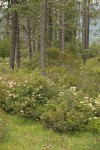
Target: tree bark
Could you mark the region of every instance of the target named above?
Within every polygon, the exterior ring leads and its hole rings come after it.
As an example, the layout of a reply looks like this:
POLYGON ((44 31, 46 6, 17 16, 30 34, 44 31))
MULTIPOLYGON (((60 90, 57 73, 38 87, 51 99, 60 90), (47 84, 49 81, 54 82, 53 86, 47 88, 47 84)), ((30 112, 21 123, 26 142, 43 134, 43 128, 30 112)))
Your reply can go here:
POLYGON ((46 76, 46 75, 45 66, 46 68, 45 59, 45 50, 46 36, 46 23, 47 9, 47 0, 43 0, 42 9, 42 20, 41 33, 41 66, 42 72, 42 76, 46 76))
MULTIPOLYGON (((60 20, 61 18, 60 23, 60 35, 59 33, 60 39, 59 37, 60 41, 60 50, 64 52, 65 46, 65 35, 64 24, 65 20, 64 17, 65 19, 64 12, 63 8, 62 8, 60 13, 61 13, 60 17, 61 16, 60 20)), ((64 2, 65 1, 61 0, 61 3, 64 4, 64 2)))
POLYGON ((28 16, 27 20, 27 24, 28 36, 28 55, 30 62, 32 59, 32 51, 31 38, 31 27, 30 22, 31 24, 30 19, 28 16))
MULTIPOLYGON (((12 13, 12 34, 11 43, 10 58, 10 69, 14 70, 14 66, 15 56, 15 52, 16 54, 16 61, 17 67, 20 67, 20 47, 19 43, 20 45, 19 36, 19 15, 17 11, 15 10, 13 10, 12 13)), ((16 0, 12 0, 11 3, 13 7, 18 4, 18 1, 16 0)))
POLYGON ((16 38, 16 64, 19 69, 20 65, 20 42, 19 33, 20 35, 19 28, 19 15, 18 12, 16 18, 17 16, 16 20, 17 18, 17 25, 16 38))
POLYGON ((89 0, 83 0, 83 28, 82 39, 83 37, 82 41, 83 45, 82 43, 83 46, 83 49, 87 49, 89 45, 89 0))
POLYGON ((15 56, 16 42, 16 38, 17 24, 16 20, 17 22, 16 17, 17 14, 15 10, 12 14, 12 39, 11 44, 10 57, 10 67, 13 71, 14 69, 14 64, 15 56))
MULTIPOLYGON (((89 43, 89 0, 83 0, 83 23, 82 36, 82 42, 83 50, 88 49, 89 43)), ((83 60, 85 65, 86 61, 86 56, 87 58, 86 53, 87 52, 83 52, 83 60)))
POLYGON ((51 47, 52 43, 52 15, 51 17, 52 9, 50 5, 50 8, 48 10, 48 18, 49 16, 48 21, 48 40, 47 43, 48 41, 47 46, 50 47, 51 47))

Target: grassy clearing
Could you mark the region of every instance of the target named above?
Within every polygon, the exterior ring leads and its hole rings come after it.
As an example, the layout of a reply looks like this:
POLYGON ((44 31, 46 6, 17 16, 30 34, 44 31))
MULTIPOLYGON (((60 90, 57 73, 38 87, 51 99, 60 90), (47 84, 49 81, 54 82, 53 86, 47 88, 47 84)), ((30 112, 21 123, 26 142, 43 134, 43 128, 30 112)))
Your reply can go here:
POLYGON ((40 124, 36 123, 35 123, 31 120, 26 120, 21 118, 10 116, 8 116, 9 124, 9 129, 10 127, 9 133, 5 140, 5 142, 1 143, 0 148, 0 150, 100 150, 100 136, 98 135, 94 135, 91 133, 83 133, 72 135, 62 135, 52 132, 54 131, 49 130, 45 130, 40 124))

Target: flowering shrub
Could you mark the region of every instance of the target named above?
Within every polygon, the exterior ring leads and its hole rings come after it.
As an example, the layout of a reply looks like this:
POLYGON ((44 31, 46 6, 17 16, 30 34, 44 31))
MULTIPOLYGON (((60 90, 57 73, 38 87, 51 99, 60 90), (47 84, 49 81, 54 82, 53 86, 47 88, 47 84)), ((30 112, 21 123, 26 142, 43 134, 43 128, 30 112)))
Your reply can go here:
POLYGON ((45 105, 50 98, 55 96, 54 88, 51 88, 51 86, 49 80, 46 80, 42 77, 40 75, 28 74, 25 76, 24 77, 23 72, 19 72, 17 77, 16 76, 15 74, 9 76, 5 75, 0 77, 0 84, 1 82, 0 91, 1 89, 0 98, 0 107, 8 113, 13 114, 17 114, 28 117, 32 117, 35 119, 39 119, 41 114, 44 110, 45 105))
POLYGON ((58 96, 58 97, 55 101, 53 100, 46 104, 46 109, 44 113, 42 114, 41 119, 43 120, 44 126, 48 127, 59 132, 67 132, 82 131, 86 130, 88 128, 88 124, 94 120, 95 118, 99 119, 100 115, 100 99, 96 98, 97 99, 93 99, 88 97, 84 97, 83 93, 79 91, 76 91, 76 87, 71 87, 71 88, 59 93, 58 96))
MULTIPOLYGON (((12 72, 6 75, 5 74, 0 76, 0 107, 8 113, 13 114, 17 114, 26 117, 31 117, 35 120, 41 120, 46 127, 51 128, 54 130, 61 132, 68 132, 81 131, 85 130, 89 128, 89 126, 93 129, 91 126, 92 122, 94 122, 96 127, 95 126, 96 130, 99 125, 98 121, 100 117, 100 103, 99 88, 96 89, 98 90, 92 91, 96 94, 92 95, 94 94, 90 91, 91 88, 88 83, 89 90, 87 88, 86 81, 88 82, 87 78, 84 77, 82 82, 79 82, 81 77, 78 80, 77 76, 70 77, 66 70, 61 68, 56 68, 56 77, 52 78, 52 69, 49 78, 44 78, 40 76, 39 71, 35 70, 34 72, 26 73, 27 72, 21 70, 17 72, 12 72), (89 91, 85 93, 86 88, 88 90, 89 91), (70 79, 72 77, 71 81, 70 79)), ((93 77, 90 73, 90 70, 89 73, 84 75, 90 75, 93 77)), ((94 77, 93 84, 96 79, 94 77)), ((53 70, 54 75, 55 75, 55 71, 53 70)), ((97 70, 96 73, 97 75, 97 70)))

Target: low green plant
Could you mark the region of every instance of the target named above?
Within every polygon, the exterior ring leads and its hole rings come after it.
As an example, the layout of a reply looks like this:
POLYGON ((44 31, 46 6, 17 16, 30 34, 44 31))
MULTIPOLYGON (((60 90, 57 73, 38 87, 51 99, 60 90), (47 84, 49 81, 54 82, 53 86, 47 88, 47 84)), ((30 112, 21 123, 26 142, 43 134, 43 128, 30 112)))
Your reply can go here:
POLYGON ((8 132, 7 118, 4 112, 0 109, 0 144, 2 141, 3 143, 5 139, 8 132))
POLYGON ((98 58, 93 58, 89 60, 88 60, 85 66, 83 64, 80 68, 80 70, 77 80, 78 78, 77 83, 77 85, 79 88, 80 89, 87 95, 90 97, 96 97, 100 92, 100 85, 99 87, 100 83, 99 85, 100 77, 100 60, 99 62, 98 58))
POLYGON ((10 40, 5 38, 6 39, 1 39, 0 42, 0 57, 4 58, 9 56, 10 54, 10 40))

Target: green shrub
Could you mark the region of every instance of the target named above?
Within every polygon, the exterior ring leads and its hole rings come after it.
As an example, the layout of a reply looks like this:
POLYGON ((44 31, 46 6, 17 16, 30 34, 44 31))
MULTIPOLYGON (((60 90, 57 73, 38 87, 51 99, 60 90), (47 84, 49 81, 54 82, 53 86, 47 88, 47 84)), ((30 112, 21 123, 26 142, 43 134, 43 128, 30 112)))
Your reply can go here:
POLYGON ((78 81, 78 82, 77 86, 87 95, 91 96, 92 97, 96 97, 100 91, 100 88, 98 80, 99 82, 100 80, 100 61, 98 61, 98 58, 93 58, 89 60, 88 60, 85 66, 82 66, 80 69, 79 77, 77 81, 78 81))
POLYGON ((14 72, 13 74, 2 76, 0 81, 1 85, 0 87, 1 91, 0 96, 0 105, 2 109, 11 114, 17 114, 28 117, 32 117, 35 119, 39 119, 41 114, 44 110, 45 105, 49 99, 56 96, 56 89, 54 92, 54 88, 51 85, 51 83, 48 78, 47 80, 39 75, 40 74, 33 72, 35 73, 28 74, 28 72, 25 76, 25 72, 21 71, 17 72, 14 72))
MULTIPOLYGON (((95 100, 88 97, 82 97, 84 96, 82 92, 79 92, 71 91, 73 88, 75 91, 75 87, 70 87, 72 88, 65 91, 59 93, 59 96, 55 101, 53 100, 46 104, 46 109, 44 113, 42 114, 41 118, 45 127, 50 128, 51 128, 56 131, 61 132, 69 132, 82 131, 87 130, 88 126, 88 125, 91 121, 91 118, 96 117, 97 112, 96 109, 98 106, 99 105, 94 102, 95 100)), ((99 112, 100 114, 100 109, 99 112)))
POLYGON ((22 61, 21 68, 22 66, 23 70, 27 70, 28 72, 37 68, 40 66, 40 52, 39 54, 38 52, 34 54, 31 61, 29 59, 27 56, 27 52, 26 55, 26 57, 23 57, 22 55, 22 61))
POLYGON ((10 40, 8 39, 1 39, 0 42, 0 57, 4 58, 9 56, 10 54, 10 40))
MULTIPOLYGON (((100 117, 100 108, 99 87, 99 69, 97 63, 98 60, 96 58, 88 61, 85 67, 82 66, 79 70, 70 71, 63 67, 54 67, 47 69, 47 77, 41 77, 40 72, 37 68, 33 71, 18 70, 13 72, 6 73, 0 77, 0 107, 8 113, 13 114, 17 114, 21 116, 34 118, 32 119, 37 120, 41 120, 45 126, 59 132, 69 132, 82 131, 87 130, 92 122, 93 118, 100 117), (92 63, 92 67, 90 67, 92 63)), ((90 127, 91 129, 91 124, 90 127)))
POLYGON ((88 126, 88 130, 94 132, 92 133, 96 133, 100 134, 100 117, 98 118, 99 117, 96 117, 92 118, 92 119, 88 126))

